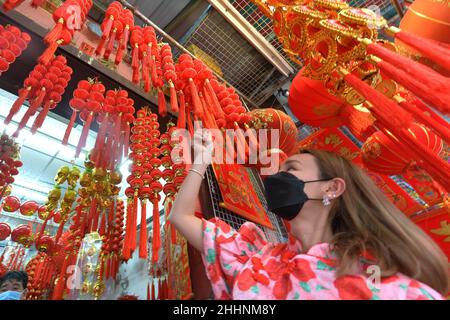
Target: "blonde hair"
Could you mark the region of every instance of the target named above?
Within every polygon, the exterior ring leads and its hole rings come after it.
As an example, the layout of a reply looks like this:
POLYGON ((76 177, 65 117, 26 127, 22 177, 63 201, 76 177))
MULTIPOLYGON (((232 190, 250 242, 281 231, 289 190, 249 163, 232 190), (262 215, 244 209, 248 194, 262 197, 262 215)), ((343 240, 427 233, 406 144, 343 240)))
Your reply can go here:
POLYGON ((373 255, 377 265, 379 265, 383 276, 388 276, 399 272, 409 277, 426 284, 442 294, 446 294, 450 288, 449 266, 447 258, 434 241, 388 200, 382 192, 366 174, 357 166, 350 161, 331 152, 315 150, 302 150, 301 153, 308 153, 314 156, 318 165, 322 179, 342 178, 346 184, 346 190, 333 204, 329 217, 333 234, 332 244, 338 257, 339 265, 337 273, 341 275, 351 273, 362 253, 369 252, 373 255))

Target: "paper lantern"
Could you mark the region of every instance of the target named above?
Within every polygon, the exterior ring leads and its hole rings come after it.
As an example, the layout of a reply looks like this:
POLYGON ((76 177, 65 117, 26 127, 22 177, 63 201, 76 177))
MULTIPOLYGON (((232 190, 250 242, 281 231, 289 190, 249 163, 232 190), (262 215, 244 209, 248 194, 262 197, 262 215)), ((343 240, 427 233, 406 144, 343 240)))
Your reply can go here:
POLYGON ((32 229, 30 225, 20 225, 14 229, 11 234, 11 240, 27 247, 32 243, 32 229))
POLYGON ((343 101, 329 94, 322 81, 315 80, 305 77, 302 69, 296 76, 292 82, 289 92, 289 96, 288 101, 290 108, 295 116, 302 122, 308 125, 319 127, 335 127, 343 125, 344 123, 343 119, 339 116, 342 108, 345 104, 343 101))
MULTIPOLYGON (((285 154, 289 156, 295 153, 297 136, 298 132, 295 124, 289 116, 282 111, 271 108, 252 110, 249 114, 251 115, 252 128, 256 129, 279 129, 279 146, 276 148, 282 150, 285 154)), ((271 140, 270 131, 268 130, 268 134, 267 149, 272 149, 273 144, 271 140)))
POLYGON ((39 206, 35 201, 27 201, 23 203, 20 208, 20 213, 25 216, 31 216, 38 210, 39 206))
POLYGON ((0 241, 2 241, 9 237, 11 233, 11 229, 9 225, 5 223, 0 223, 0 241))
MULTIPOLYGON (((402 174, 414 160, 409 155, 402 147, 401 143, 397 141, 395 137, 390 137, 382 132, 380 131, 370 136, 361 148, 363 162, 367 168, 375 172, 388 175, 393 175, 402 174)), ((439 154, 443 147, 442 139, 424 126, 416 123, 413 123, 407 132, 417 141, 417 144, 421 144, 427 147, 433 154, 439 154)))
POLYGON ((54 247, 55 245, 53 238, 47 235, 43 235, 43 236, 37 239, 35 243, 36 249, 41 252, 45 252, 50 253, 54 247))
POLYGON ((447 2, 443 1, 421 0, 416 0, 408 9, 405 14, 400 23, 400 29, 431 39, 447 43, 450 43, 450 7, 447 2))
POLYGON ((13 196, 9 196, 5 198, 3 202, 3 210, 7 212, 13 212, 17 211, 20 207, 20 201, 17 197, 13 196))

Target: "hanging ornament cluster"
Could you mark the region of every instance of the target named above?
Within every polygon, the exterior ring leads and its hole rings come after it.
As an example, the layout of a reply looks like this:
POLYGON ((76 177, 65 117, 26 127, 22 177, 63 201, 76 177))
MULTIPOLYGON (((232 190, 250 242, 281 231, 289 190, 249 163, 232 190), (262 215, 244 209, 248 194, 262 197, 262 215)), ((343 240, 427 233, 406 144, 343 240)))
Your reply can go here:
MULTIPOLYGON (((147 229, 146 225, 147 215, 147 201, 151 202, 153 206, 153 230, 158 236, 160 231, 159 218, 159 209, 158 205, 160 198, 159 194, 162 190, 162 186, 159 181, 162 172, 158 169, 161 165, 160 154, 160 133, 159 129, 158 116, 150 111, 148 107, 138 110, 132 129, 132 134, 130 138, 131 143, 130 147, 131 151, 129 157, 132 161, 130 168, 131 175, 126 179, 130 186, 125 191, 128 200, 127 205, 126 234, 122 253, 125 260, 129 259, 136 248, 136 235, 138 204, 139 199, 141 204, 141 222, 140 231, 139 254, 139 258, 146 258, 148 254, 147 243, 147 229)), ((157 252, 160 247, 160 238, 156 236, 152 244, 152 249, 157 260, 157 252)))
POLYGON ((53 287, 53 283, 56 276, 57 267, 52 257, 53 252, 55 249, 55 244, 53 238, 48 235, 42 235, 35 240, 35 246, 38 252, 27 264, 25 270, 28 276, 27 293, 26 300, 40 300, 47 299, 48 296, 53 287))
POLYGON ((0 75, 8 70, 10 65, 15 62, 16 58, 20 56, 27 47, 31 39, 30 34, 23 32, 18 28, 14 26, 10 25, 4 26, 0 24, 0 75))
POLYGON ((18 168, 22 167, 22 163, 20 160, 20 146, 15 141, 5 133, 0 136, 0 201, 4 195, 9 185, 11 185, 14 181, 14 177, 19 173, 18 168))
MULTIPOLYGON (((53 189, 48 192, 48 199, 45 205, 47 212, 55 212, 59 207, 60 218, 61 220, 55 239, 57 243, 63 232, 64 227, 69 218, 69 216, 72 211, 73 204, 75 203, 77 193, 76 189, 80 176, 80 172, 78 168, 74 166, 71 168, 67 166, 63 166, 58 171, 54 179, 55 185, 53 189), (63 196, 62 192, 62 186, 67 182, 67 189, 63 196)), ((44 232, 45 224, 41 230, 41 234, 44 232)), ((50 215, 46 218, 50 220, 50 215)))
POLYGON ((96 49, 96 55, 103 55, 104 59, 109 60, 111 54, 116 48, 115 59, 114 61, 116 65, 120 64, 126 54, 131 29, 134 27, 134 18, 133 14, 130 10, 123 8, 120 2, 115 1, 110 4, 105 13, 105 17, 101 25, 102 33, 101 39, 96 49))
MULTIPOLYGON (((175 84, 178 79, 175 66, 173 59, 171 48, 167 43, 163 43, 161 47, 161 60, 162 68, 164 79, 168 85, 170 90, 170 107, 172 113, 179 113, 179 108, 177 94, 175 84)), ((162 106, 161 108, 161 112, 158 113, 162 116, 165 116, 166 112, 162 106)), ((161 99, 165 100, 164 96, 161 96, 161 99)))
POLYGON ((156 80, 155 73, 155 61, 158 54, 158 44, 154 28, 149 26, 143 27, 135 26, 132 31, 130 39, 130 44, 132 48, 132 59, 131 64, 133 72, 132 77, 133 83, 138 84, 141 80, 145 92, 150 92, 152 86, 152 82, 156 80))
POLYGON ((75 31, 80 31, 85 22, 88 13, 92 6, 93 2, 92 0, 69 0, 62 3, 53 13, 53 18, 55 25, 51 31, 44 37, 44 42, 47 46, 46 49, 38 59, 39 62, 43 64, 48 64, 52 58, 59 45, 69 45, 73 38, 75 31))
POLYGON ((79 156, 82 150, 86 145, 87 139, 91 125, 95 118, 102 110, 102 106, 105 99, 104 95, 106 90, 104 85, 98 80, 89 78, 88 80, 83 80, 79 81, 76 88, 73 93, 73 97, 70 101, 69 104, 72 109, 72 115, 64 135, 62 142, 63 145, 67 144, 78 113, 80 113, 80 118, 83 122, 83 127, 81 135, 76 148, 75 158, 79 156))
POLYGON ((106 281, 110 278, 115 280, 119 269, 119 265, 121 261, 121 251, 123 238, 124 216, 124 201, 117 199, 116 204, 115 215, 110 215, 108 221, 108 228, 104 234, 100 233, 103 237, 102 251, 101 255, 102 263, 105 267, 104 276, 106 281))
POLYGON ((19 123, 18 128, 14 134, 15 138, 26 125, 30 117, 38 113, 31 128, 33 134, 42 126, 49 111, 55 108, 60 101, 71 78, 73 71, 67 64, 66 58, 62 56, 56 56, 46 65, 39 62, 25 80, 23 88, 19 89, 18 99, 13 104, 8 115, 5 119, 5 124, 9 123, 17 112, 19 111, 26 100, 29 100, 29 107, 19 123))
POLYGON ((130 125, 134 119, 134 100, 128 97, 128 92, 125 90, 107 90, 104 102, 101 107, 101 112, 97 118, 100 125, 93 150, 91 151, 92 159, 97 167, 112 170, 121 164, 123 158, 128 156, 130 130, 130 125))

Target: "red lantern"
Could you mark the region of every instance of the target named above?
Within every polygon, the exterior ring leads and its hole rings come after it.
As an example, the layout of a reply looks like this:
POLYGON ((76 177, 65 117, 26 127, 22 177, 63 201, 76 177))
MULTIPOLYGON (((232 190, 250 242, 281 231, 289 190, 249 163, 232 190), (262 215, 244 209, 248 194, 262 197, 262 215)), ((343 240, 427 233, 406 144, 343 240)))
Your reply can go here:
POLYGON ((20 213, 25 216, 31 216, 38 210, 39 206, 35 201, 27 201, 23 203, 20 208, 20 213))
POLYGON ((20 201, 17 197, 13 196, 7 196, 3 201, 3 210, 7 212, 13 212, 17 211, 20 207, 20 201))
POLYGON ((37 250, 41 252, 44 252, 51 253, 55 245, 54 240, 53 238, 47 235, 44 235, 35 240, 35 245, 37 250))
POLYGON ((296 76, 292 82, 289 93, 288 103, 294 115, 302 122, 308 125, 319 127, 335 127, 343 125, 344 121, 340 116, 341 109, 345 104, 343 101, 330 94, 325 87, 322 81, 314 80, 303 76, 303 68, 296 76))
POLYGON ((32 233, 32 229, 30 225, 20 225, 14 229, 11 234, 11 240, 20 244, 24 245, 25 247, 29 247, 31 244, 33 240, 32 233))
MULTIPOLYGON (((378 131, 368 138, 361 149, 363 162, 367 168, 375 172, 390 175, 402 174, 414 161, 409 155, 407 149, 402 149, 402 145, 395 137, 387 135, 380 131, 378 131)), ((438 154, 442 151, 443 146, 442 139, 424 126, 416 123, 413 123, 408 132, 417 144, 421 144, 429 149, 431 153, 438 154)))
POLYGON ((1 224, 0 222, 0 241, 2 241, 9 237, 11 233, 11 229, 9 225, 7 224, 2 222, 1 224))

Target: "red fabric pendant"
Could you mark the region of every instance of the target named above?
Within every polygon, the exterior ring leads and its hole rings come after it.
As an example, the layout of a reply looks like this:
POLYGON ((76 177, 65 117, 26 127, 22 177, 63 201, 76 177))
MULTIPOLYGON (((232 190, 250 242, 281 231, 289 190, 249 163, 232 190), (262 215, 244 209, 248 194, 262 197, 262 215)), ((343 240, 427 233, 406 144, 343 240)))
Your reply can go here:
POLYGON ((148 252, 147 241, 147 224, 146 219, 147 221, 146 204, 147 200, 143 199, 142 201, 141 199, 141 214, 140 235, 139 256, 139 257, 143 259, 147 258, 148 252))

